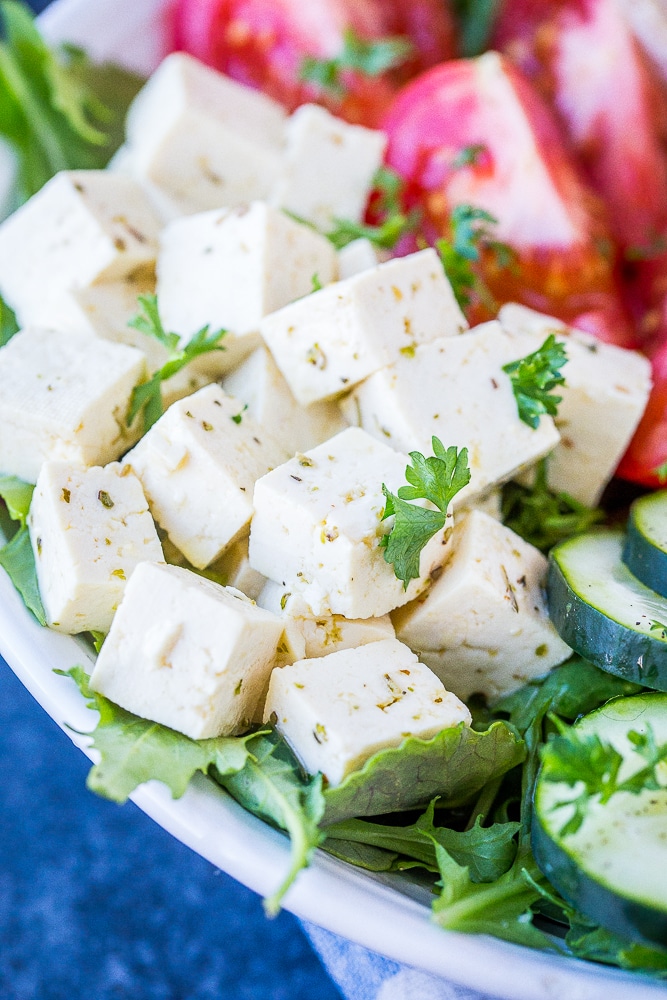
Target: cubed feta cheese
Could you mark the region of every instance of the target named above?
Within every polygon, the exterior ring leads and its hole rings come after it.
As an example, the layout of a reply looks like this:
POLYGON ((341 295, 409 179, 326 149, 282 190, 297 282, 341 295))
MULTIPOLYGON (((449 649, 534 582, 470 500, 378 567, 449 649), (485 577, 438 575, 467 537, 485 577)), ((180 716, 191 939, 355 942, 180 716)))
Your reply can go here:
POLYGON ((339 784, 348 774, 361 768, 372 755, 384 748, 398 746, 409 736, 430 739, 444 729, 471 722, 470 712, 457 697, 446 691, 441 682, 405 645, 392 638, 353 649, 339 651, 316 659, 305 659, 272 672, 264 714, 265 722, 274 722, 309 774, 321 772, 332 786, 339 784))
POLYGON ((252 568, 249 563, 248 554, 248 537, 244 536, 228 548, 219 559, 212 565, 211 569, 220 576, 225 585, 240 591, 249 598, 256 601, 267 582, 266 578, 252 568))
POLYGON ((385 561, 380 539, 390 528, 390 521, 381 521, 385 505, 382 484, 394 493, 405 481, 407 458, 358 429, 349 428, 323 444, 275 469, 256 483, 254 498, 255 512, 251 527, 249 554, 251 565, 265 576, 284 585, 304 600, 312 615, 341 614, 349 618, 380 616, 419 595, 429 583, 431 574, 445 559, 448 528, 437 533, 421 552, 419 579, 411 581, 406 591, 395 575, 393 566, 385 561))
POLYGON ((323 108, 313 104, 306 104, 298 108, 288 120, 285 132, 286 145, 280 169, 270 196, 273 203, 311 222, 325 233, 332 228, 336 218, 357 221, 362 220, 375 173, 382 163, 387 140, 385 133, 348 123, 334 116, 323 108))
POLYGON ((267 197, 277 174, 281 160, 285 113, 279 105, 259 92, 243 86, 183 53, 174 53, 165 59, 132 104, 127 119, 127 143, 131 151, 133 168, 137 176, 144 178, 162 192, 185 214, 238 204, 267 197))
POLYGON ((218 385, 212 384, 173 404, 125 458, 142 483, 153 515, 172 541, 194 567, 203 568, 219 557, 224 550, 246 532, 253 512, 252 497, 255 480, 283 461, 285 453, 266 431, 243 413, 243 404, 225 394, 218 385))
POLYGON ((392 260, 323 289, 268 316, 261 322, 261 333, 296 398, 302 405, 337 396, 403 354, 412 355, 418 345, 444 336, 461 333, 467 326, 435 251, 430 248, 406 257, 392 260))
POLYGON ((121 280, 139 269, 152 267, 156 261, 158 220, 138 184, 130 178, 104 171, 69 171, 58 174, 0 226, 0 294, 16 313, 23 325, 31 322, 35 298, 49 299, 64 289, 85 288, 98 281, 121 280))
POLYGON ((286 382, 266 347, 259 347, 243 361, 222 383, 225 390, 248 406, 248 414, 260 424, 268 429, 284 446, 288 454, 305 451, 321 443, 343 430, 347 425, 337 405, 326 401, 303 407, 296 402, 286 382))
POLYGON ((426 595, 392 615, 397 635, 438 675, 446 686, 463 699, 480 692, 492 700, 523 685, 569 657, 572 651, 559 637, 549 618, 542 589, 546 577, 547 561, 539 551, 495 519, 479 511, 472 511, 458 521, 453 532, 451 554, 442 571, 426 595))
POLYGON ((229 371, 259 343, 258 331, 262 317, 311 292, 314 274, 325 285, 337 277, 336 253, 329 241, 308 227, 294 221, 280 211, 259 201, 249 206, 203 213, 174 221, 162 233, 158 267, 158 297, 165 327, 188 339, 207 323, 212 330, 222 328, 229 331, 224 341, 225 351, 200 359, 205 364, 214 363, 219 371, 229 371))
POLYGON ((274 661, 276 647, 283 627, 275 617, 234 592, 183 568, 142 562, 133 573, 91 676, 91 687, 130 712, 170 727, 195 739, 237 734, 247 728, 274 661))
POLYGON ((139 480, 131 474, 120 474, 120 466, 116 463, 107 466, 87 468, 70 463, 51 461, 42 466, 32 500, 28 522, 40 593, 48 622, 52 628, 69 633, 88 631, 107 632, 128 580, 140 561, 163 561, 163 552, 139 480))
POLYGON ((500 310, 499 319, 505 330, 517 339, 517 358, 538 349, 549 334, 554 333, 565 347, 569 360, 562 370, 566 384, 557 390, 562 399, 554 422, 561 435, 560 442, 550 455, 547 464, 547 481, 552 490, 565 492, 584 505, 595 506, 599 501, 631 439, 644 411, 651 387, 651 366, 647 358, 637 352, 602 342, 553 318, 516 304, 507 304, 500 310))
POLYGON ((59 459, 89 465, 103 465, 117 458, 137 439, 137 422, 128 430, 125 420, 134 386, 147 377, 144 355, 131 347, 83 336, 34 328, 17 333, 0 351, 0 458, 0 470, 34 483, 42 464, 46 459, 59 459))
POLYGON ((340 279, 343 280, 375 267, 382 262, 381 256, 368 238, 359 238, 350 243, 338 252, 338 266, 340 279))
POLYGON ((445 446, 468 447, 471 482, 456 497, 456 506, 470 503, 473 497, 510 478, 519 470, 532 464, 550 451, 558 442, 559 436, 551 417, 542 415, 538 428, 533 429, 520 419, 509 376, 501 370, 503 365, 516 359, 516 342, 496 321, 480 326, 460 337, 448 337, 418 346, 410 356, 402 355, 389 367, 375 373, 352 392, 343 409, 344 415, 375 437, 404 452, 415 450, 431 455, 431 436, 437 436, 445 446))

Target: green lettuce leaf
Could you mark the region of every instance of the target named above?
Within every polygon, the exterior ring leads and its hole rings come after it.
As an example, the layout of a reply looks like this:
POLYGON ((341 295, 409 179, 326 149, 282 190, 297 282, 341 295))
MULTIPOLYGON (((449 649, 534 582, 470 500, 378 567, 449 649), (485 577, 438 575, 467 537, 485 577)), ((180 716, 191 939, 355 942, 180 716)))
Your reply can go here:
POLYGON ((352 840, 347 840, 340 838, 330 839, 328 836, 322 845, 322 849, 338 859, 372 872, 387 872, 394 871, 398 855, 386 850, 352 840))
POLYGON ((15 314, 13 312, 0 296, 0 347, 5 346, 18 331, 19 329, 15 314))
POLYGON ((322 817, 324 809, 320 774, 309 780, 303 778, 297 762, 282 739, 275 732, 258 735, 252 742, 252 754, 236 774, 214 775, 236 800, 255 815, 288 832, 291 843, 291 866, 281 885, 264 903, 267 914, 273 915, 278 911, 282 899, 300 871, 309 864, 314 850, 325 838, 318 825, 322 817))
POLYGON ((91 708, 99 712, 99 721, 94 731, 92 745, 100 754, 100 762, 92 767, 87 780, 88 789, 122 805, 139 785, 154 779, 162 782, 169 787, 174 798, 182 796, 195 772, 206 773, 211 766, 221 775, 228 775, 243 768, 252 755, 251 742, 258 738, 255 733, 240 737, 220 737, 196 741, 165 726, 141 718, 119 707, 90 688, 89 677, 82 667, 76 666, 63 674, 74 680, 91 708))
POLYGON ((0 551, 0 564, 5 570, 10 578, 12 583, 21 596, 27 608, 44 627, 47 623, 46 617, 38 586, 33 552, 27 527, 23 526, 14 536, 0 551))
POLYGON ((421 807, 439 795, 444 805, 452 806, 466 801, 487 783, 523 761, 525 754, 524 744, 504 722, 497 722, 484 732, 478 732, 463 724, 443 731, 427 741, 412 737, 407 738, 399 747, 382 750, 371 757, 361 769, 352 773, 338 786, 326 789, 324 793, 326 808, 323 821, 325 826, 354 817, 374 816, 421 807))
POLYGON ((25 526, 35 486, 13 476, 6 476, 0 475, 0 497, 6 504, 10 518, 19 522, 21 527, 25 526))

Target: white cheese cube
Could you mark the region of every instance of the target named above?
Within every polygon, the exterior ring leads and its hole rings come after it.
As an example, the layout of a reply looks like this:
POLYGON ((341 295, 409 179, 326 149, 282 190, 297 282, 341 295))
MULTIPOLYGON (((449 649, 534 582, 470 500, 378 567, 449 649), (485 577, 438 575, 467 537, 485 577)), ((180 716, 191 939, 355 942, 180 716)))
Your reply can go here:
POLYGON ((165 59, 132 104, 127 119, 127 143, 131 151, 134 171, 163 193, 184 215, 267 197, 278 172, 282 150, 285 113, 278 104, 257 91, 243 86, 183 53, 174 53, 165 59))
POLYGON ((128 580, 140 561, 163 561, 162 548, 139 480, 131 474, 121 474, 117 463, 102 467, 87 468, 64 462, 46 462, 42 467, 33 496, 28 522, 40 593, 50 627, 66 633, 89 631, 107 632, 128 580))
POLYGON ((348 123, 334 116, 323 108, 313 104, 306 104, 298 108, 288 120, 285 131, 285 149, 280 170, 269 198, 273 203, 312 223, 324 232, 330 231, 336 218, 358 222, 362 220, 375 173, 382 163, 387 141, 385 133, 348 123))
POLYGON ((407 591, 396 577, 393 566, 385 561, 380 539, 390 530, 390 520, 381 521, 385 505, 382 484, 395 493, 405 482, 405 469, 409 459, 356 428, 349 428, 323 444, 273 470, 256 482, 254 498, 255 512, 251 526, 249 555, 251 565, 265 576, 281 584, 304 600, 312 615, 341 614, 349 618, 380 616, 416 597, 430 583, 430 574, 445 561, 451 515, 446 528, 436 534, 421 552, 420 577, 410 582, 407 591))
POLYGON ((305 659, 272 672, 264 714, 265 722, 274 722, 309 774, 321 772, 332 786, 339 784, 348 774, 361 768, 372 755, 384 748, 398 746, 409 736, 430 739, 444 729, 471 722, 470 712, 457 697, 446 691, 441 682, 406 646, 390 638, 354 649, 340 651, 315 659, 305 659))
POLYGON ((162 233, 158 267, 158 296, 164 326, 188 339, 207 323, 212 331, 223 327, 229 331, 224 340, 225 350, 201 359, 202 363, 214 363, 220 372, 228 371, 259 343, 258 331, 262 317, 311 292, 314 274, 324 285, 337 277, 336 253, 327 239, 264 203, 256 202, 236 209, 207 212, 174 221, 162 233))
POLYGON ((542 589, 546 577, 547 561, 539 551, 495 519, 479 511, 472 511, 457 521, 453 534, 451 554, 440 575, 425 596, 395 613, 393 618, 398 638, 409 646, 441 679, 446 686, 463 699, 480 692, 492 700, 521 686, 569 657, 572 651, 560 638, 549 618, 542 589))
POLYGON ((31 309, 35 298, 52 298, 55 291, 86 287, 98 281, 120 280, 141 268, 151 268, 156 261, 158 221, 139 185, 130 178, 104 171, 71 171, 58 174, 0 226, 0 294, 14 310, 23 325, 31 321, 31 309))
POLYGON ((147 377, 144 355, 133 348, 87 337, 34 328, 17 333, 0 352, 0 470, 34 483, 44 460, 57 459, 88 465, 103 465, 117 458, 137 439, 139 421, 129 430, 125 421, 133 387, 147 377))
POLYGON ((383 261, 372 243, 367 238, 359 238, 350 243, 338 252, 338 266, 340 279, 343 280, 375 267, 383 261))
POLYGON ((468 328, 435 251, 430 248, 406 257, 392 260, 323 289, 266 317, 261 324, 261 333, 296 398, 302 405, 337 396, 382 367, 392 363, 401 353, 412 355, 417 345, 445 336, 459 333, 468 328))
POLYGON ((565 492, 584 505, 595 506, 599 501, 631 439, 644 411, 651 387, 651 366, 647 358, 637 352, 602 342, 553 318, 516 304, 502 306, 499 319, 505 330, 517 339, 517 358, 538 349, 552 332, 565 347, 569 360, 562 370, 566 383, 556 391, 562 398, 555 421, 561 436, 560 442, 550 455, 547 464, 547 481, 552 490, 565 492))
POLYGON ((248 537, 244 536, 228 548, 219 559, 210 567, 214 572, 219 574, 224 584, 239 591, 252 600, 256 601, 267 582, 266 578, 251 568, 248 557, 248 537))
POLYGON ((535 430, 520 420, 509 376, 501 370, 504 364, 517 359, 516 342, 496 321, 481 326, 460 337, 448 337, 419 346, 410 356, 402 355, 389 367, 377 372, 355 389, 343 408, 344 415, 375 437, 403 452, 417 450, 425 454, 432 454, 431 437, 436 436, 447 446, 468 447, 471 482, 456 496, 455 505, 469 504, 474 496, 488 491, 489 487, 509 479, 519 470, 532 464, 550 451, 558 443, 559 435, 550 416, 542 416, 535 430))
POLYGON ((283 628, 278 619, 232 591, 179 567, 142 562, 133 573, 91 676, 91 687, 127 710, 198 739, 235 734, 247 728, 274 661, 275 650, 283 628))
POLYGON ((203 568, 219 557, 224 550, 246 532, 253 512, 252 496, 255 480, 285 459, 285 453, 266 431, 245 415, 240 402, 224 394, 218 385, 212 384, 173 404, 125 458, 142 483, 153 515, 170 539, 195 568, 203 568))
POLYGON ((248 406, 248 414, 260 424, 268 429, 284 446, 288 454, 305 451, 321 443, 343 430, 347 425, 336 404, 329 402, 315 403, 307 407, 300 406, 294 398, 286 382, 266 347, 259 347, 243 361, 223 382, 224 390, 248 406))

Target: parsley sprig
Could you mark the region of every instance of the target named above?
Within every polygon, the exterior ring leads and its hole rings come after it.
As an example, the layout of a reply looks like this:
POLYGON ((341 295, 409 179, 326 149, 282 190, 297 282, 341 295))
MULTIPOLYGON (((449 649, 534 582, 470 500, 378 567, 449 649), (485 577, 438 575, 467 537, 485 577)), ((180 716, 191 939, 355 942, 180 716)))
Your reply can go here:
POLYGON ((500 7, 500 0, 453 0, 453 12, 458 22, 460 45, 460 54, 466 57, 473 57, 479 55, 487 49, 500 7))
POLYGON ((178 334, 165 331, 159 313, 157 298, 154 294, 138 296, 138 303, 143 311, 127 324, 146 335, 157 339, 169 352, 167 360, 151 377, 148 381, 135 386, 131 398, 127 418, 128 426, 132 423, 139 413, 143 412, 144 434, 159 419, 163 411, 161 384, 180 371, 195 358, 212 351, 226 349, 220 343, 227 331, 222 329, 210 334, 208 325, 199 330, 184 347, 180 347, 181 339, 178 334))
POLYGON ((573 798, 560 800, 554 808, 573 807, 574 811, 559 831, 562 837, 576 833, 581 827, 594 799, 605 805, 617 792, 637 793, 664 789, 665 785, 658 769, 667 762, 667 743, 658 744, 651 726, 647 724, 645 734, 632 729, 626 735, 634 750, 646 763, 626 778, 620 780, 620 770, 625 758, 613 745, 602 740, 598 734, 580 734, 554 716, 553 720, 560 732, 542 751, 543 765, 543 780, 564 784, 577 790, 573 798))
POLYGON ((336 218, 332 229, 326 235, 335 248, 339 250, 358 238, 366 238, 375 246, 381 249, 392 249, 404 234, 415 230, 422 216, 417 209, 405 213, 402 206, 402 197, 404 182, 401 176, 390 167, 382 166, 376 171, 372 183, 376 199, 375 207, 378 217, 384 221, 376 225, 360 223, 352 220, 336 218))
MULTIPOLYGON (((491 254, 500 269, 515 267, 515 255, 510 247, 494 238, 492 227, 497 224, 496 218, 487 211, 468 204, 454 206, 450 219, 451 236, 435 242, 444 269, 460 307, 465 310, 475 296, 494 312, 496 304, 487 285, 476 272, 473 265, 480 261, 483 253, 491 254)), ((475 158, 480 154, 476 151, 475 158)))
POLYGON ((413 53, 413 45, 406 36, 394 36, 371 40, 361 38, 354 29, 348 28, 343 35, 343 48, 337 56, 330 58, 305 57, 300 67, 299 76, 302 81, 313 83, 322 91, 340 99, 346 95, 347 90, 345 73, 355 72, 367 77, 376 77, 387 71, 404 63, 413 53))
POLYGON ((453 497, 471 481, 467 448, 459 450, 454 446, 445 447, 437 437, 432 437, 434 456, 427 457, 416 451, 410 453, 412 464, 406 467, 405 475, 409 485, 400 487, 397 494, 391 493, 383 483, 382 488, 386 501, 383 520, 393 515, 395 519, 390 532, 381 539, 385 560, 393 565, 395 574, 407 590, 410 581, 420 576, 420 553, 432 537, 446 525, 448 507, 453 497), (425 508, 406 501, 425 499, 431 502, 437 509, 425 508))
POLYGON ((549 334, 540 348, 523 358, 505 365, 502 370, 509 375, 517 404, 520 419, 534 429, 538 428, 541 414, 555 416, 562 397, 554 394, 553 390, 557 387, 566 384, 560 370, 568 360, 564 345, 556 339, 555 334, 549 334))

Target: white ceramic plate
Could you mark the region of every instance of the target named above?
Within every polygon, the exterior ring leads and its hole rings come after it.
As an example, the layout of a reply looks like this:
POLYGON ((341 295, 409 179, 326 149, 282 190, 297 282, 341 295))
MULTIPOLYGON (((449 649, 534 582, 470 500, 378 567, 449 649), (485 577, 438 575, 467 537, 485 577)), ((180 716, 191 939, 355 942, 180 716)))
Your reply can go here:
MULTIPOLYGON (((384 876, 372 876, 318 852, 311 868, 302 873, 285 900, 285 907, 299 916, 387 956, 465 986, 511 1000, 647 1000, 665 996, 665 987, 640 977, 558 956, 549 955, 486 938, 443 932, 430 923, 429 899, 422 891, 384 876)), ((147 783, 132 796, 137 805, 176 838, 250 888, 265 895, 275 890, 288 868, 289 848, 286 838, 245 811, 213 783, 199 775, 182 798, 174 801, 164 785, 147 783)), ((0 569, 0 652, 37 701, 85 753, 88 741, 74 732, 94 729, 96 715, 85 706, 73 682, 52 672, 80 663, 90 669, 90 654, 77 640, 40 627, 25 608, 4 573, 0 569)), ((85 47, 96 58, 112 58, 148 73, 162 51, 163 0, 59 0, 41 17, 42 28, 51 38, 72 41, 85 47)))

